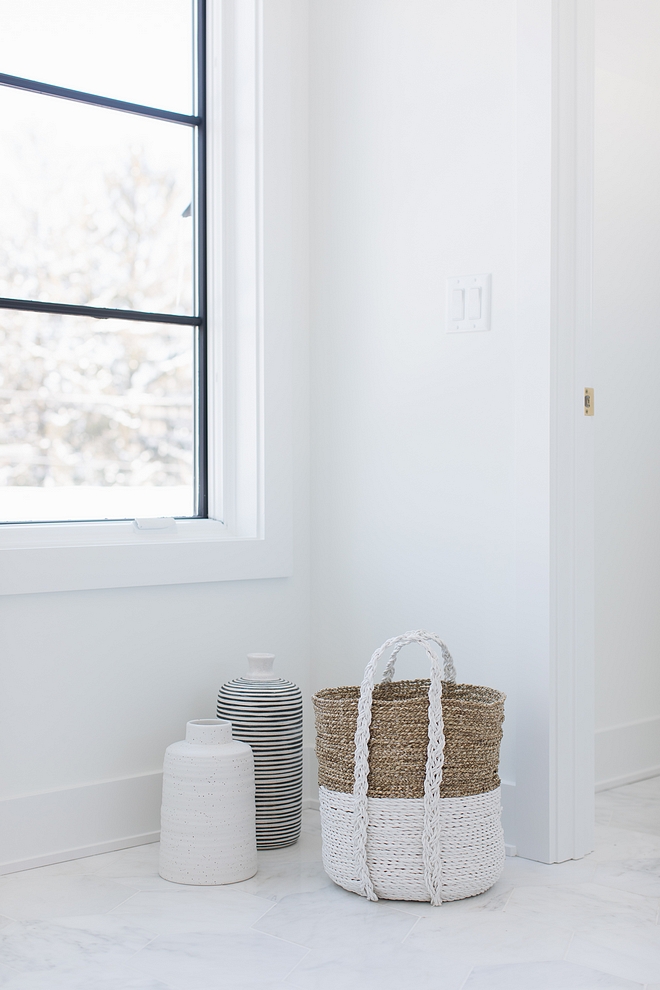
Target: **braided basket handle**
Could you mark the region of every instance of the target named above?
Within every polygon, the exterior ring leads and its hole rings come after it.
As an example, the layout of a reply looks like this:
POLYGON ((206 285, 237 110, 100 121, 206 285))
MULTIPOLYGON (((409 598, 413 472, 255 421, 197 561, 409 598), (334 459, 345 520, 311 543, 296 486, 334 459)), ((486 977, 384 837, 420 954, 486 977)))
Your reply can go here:
POLYGON ((433 906, 441 903, 442 864, 440 842, 440 789, 445 743, 442 712, 442 670, 439 658, 430 645, 440 645, 444 666, 445 680, 455 682, 454 663, 445 644, 434 634, 421 630, 414 630, 386 641, 372 656, 366 668, 360 692, 355 740, 354 805, 353 837, 355 865, 364 896, 373 901, 378 899, 373 887, 367 860, 368 791, 369 759, 368 750, 374 682, 378 661, 390 647, 394 648, 383 677, 383 681, 390 681, 393 675, 396 658, 404 645, 416 642, 423 646, 431 664, 429 696, 429 719, 427 759, 424 789, 423 861, 425 883, 433 906))
POLYGON ((380 655, 388 649, 390 645, 396 643, 386 666, 382 679, 382 683, 391 682, 394 674, 397 657, 403 646, 413 642, 428 643, 433 642, 439 646, 442 654, 444 670, 443 680, 452 683, 456 682, 456 673, 453 659, 446 645, 436 634, 427 632, 423 630, 416 630, 404 634, 387 641, 381 648, 379 652, 380 655))

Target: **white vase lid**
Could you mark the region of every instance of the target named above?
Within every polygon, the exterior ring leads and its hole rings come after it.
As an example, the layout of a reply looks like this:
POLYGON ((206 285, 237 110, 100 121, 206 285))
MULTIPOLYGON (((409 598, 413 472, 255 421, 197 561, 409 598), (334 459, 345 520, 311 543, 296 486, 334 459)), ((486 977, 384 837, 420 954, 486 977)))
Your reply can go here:
POLYGON ((214 718, 210 719, 199 719, 188 721, 186 727, 186 742, 207 745, 219 745, 232 743, 232 725, 230 721, 214 718))
POLYGON ((246 679, 257 681, 272 681, 280 679, 273 669, 275 655, 268 653, 252 653, 247 655, 248 663, 248 672, 245 676, 246 679))

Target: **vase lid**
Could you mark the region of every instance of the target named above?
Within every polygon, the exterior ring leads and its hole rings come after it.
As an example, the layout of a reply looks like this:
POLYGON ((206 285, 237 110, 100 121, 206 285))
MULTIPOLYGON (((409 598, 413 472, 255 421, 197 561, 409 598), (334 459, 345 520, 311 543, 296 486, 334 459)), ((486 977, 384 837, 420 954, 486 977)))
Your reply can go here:
POLYGON ((275 655, 268 653, 252 653, 247 655, 248 663, 248 671, 244 678, 255 681, 270 681, 281 680, 273 670, 275 655))

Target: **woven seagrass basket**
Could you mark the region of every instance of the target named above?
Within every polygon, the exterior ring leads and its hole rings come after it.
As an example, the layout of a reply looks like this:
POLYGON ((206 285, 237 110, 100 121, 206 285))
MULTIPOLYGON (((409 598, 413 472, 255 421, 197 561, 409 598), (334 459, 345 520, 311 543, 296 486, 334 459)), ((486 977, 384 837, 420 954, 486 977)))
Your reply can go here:
POLYGON ((371 658, 361 687, 325 688, 313 697, 316 722, 324 867, 329 876, 341 886, 370 898, 430 901, 435 904, 484 892, 500 877, 504 862, 498 767, 505 695, 490 688, 455 683, 454 663, 445 644, 435 635, 418 629, 387 641, 371 658), (396 659, 404 644, 420 642, 432 664, 430 680, 392 681, 396 659), (381 683, 374 688, 375 670, 381 655, 393 648, 381 683), (438 644, 443 659, 444 673, 433 647, 438 644))

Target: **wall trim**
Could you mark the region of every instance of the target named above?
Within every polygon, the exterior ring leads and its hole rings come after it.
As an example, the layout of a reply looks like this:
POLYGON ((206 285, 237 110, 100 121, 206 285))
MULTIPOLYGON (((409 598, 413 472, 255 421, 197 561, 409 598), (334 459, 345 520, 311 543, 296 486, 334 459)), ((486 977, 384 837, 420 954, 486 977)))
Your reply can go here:
POLYGON ((660 776, 660 764, 637 772, 597 782, 594 791, 599 792, 638 782, 660 776))
POLYGON ((157 841, 159 837, 162 771, 0 800, 0 875, 90 856, 157 841))
POLYGON ((58 852, 0 864, 0 875, 4 875, 59 863, 72 861, 149 843, 158 842, 160 838, 160 831, 125 837, 112 841, 64 850, 58 852))
POLYGON ((517 112, 518 142, 516 394, 516 696, 516 844, 520 856, 549 864, 581 857, 593 849, 594 796, 593 557, 593 420, 583 416, 583 390, 591 381, 591 315, 593 0, 517 0, 517 112))
POLYGON ((650 778, 659 775, 658 754, 660 750, 660 715, 646 719, 636 720, 599 730, 595 733, 595 742, 596 792, 650 778))
POLYGON ((651 716, 643 718, 634 719, 601 729, 596 729, 596 735, 598 735, 630 729, 632 727, 646 726, 652 723, 660 723, 660 715, 656 716, 651 716))
POLYGON ((502 825, 504 833, 506 856, 517 856, 516 827, 516 784, 511 782, 501 781, 501 788, 502 810, 502 825))
POLYGON ((549 862, 559 862, 582 857, 594 849, 594 449, 593 419, 584 416, 584 389, 593 379, 592 281, 593 277, 593 214, 594 0, 553 0, 553 30, 553 235, 551 395, 551 668, 550 851, 549 862))
POLYGON ((307 745, 303 747, 303 808, 313 808, 315 805, 315 810, 318 810, 318 764, 316 756, 315 746, 311 745, 307 745))
MULTIPOLYGON (((0 800, 0 875, 7 874, 87 857, 159 841, 162 776, 161 771, 93 783, 77 787, 46 791, 0 800)), ((303 809, 319 811, 316 753, 313 746, 305 746, 303 752, 303 809)), ((507 856, 515 856, 515 783, 502 782, 502 818, 507 856)))

